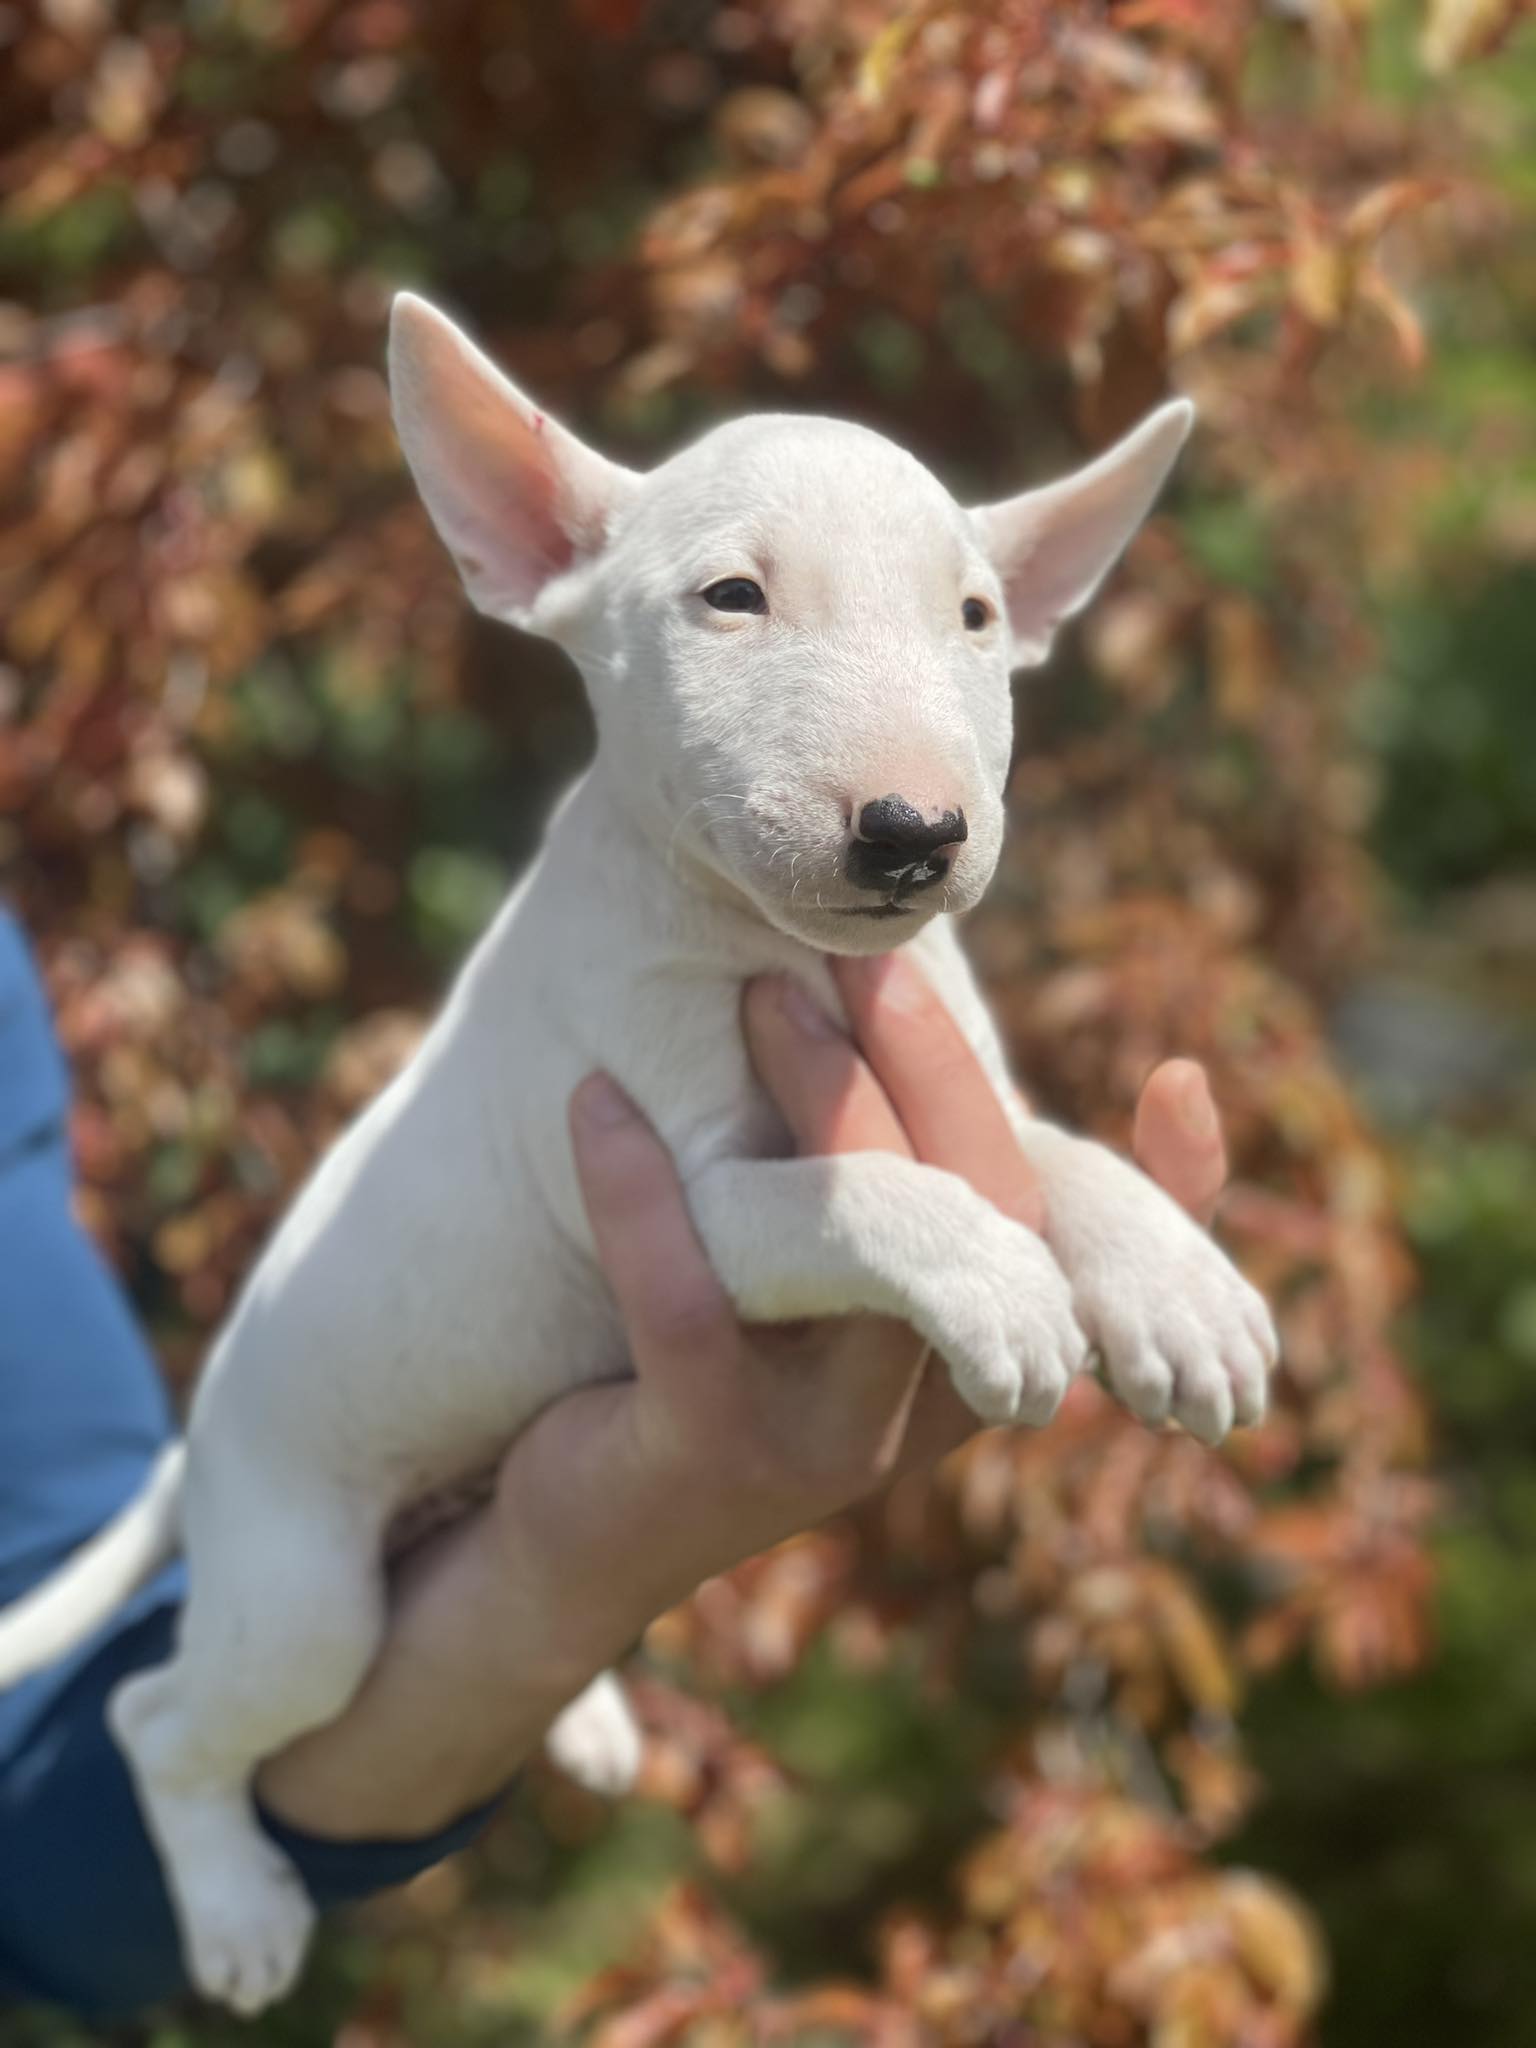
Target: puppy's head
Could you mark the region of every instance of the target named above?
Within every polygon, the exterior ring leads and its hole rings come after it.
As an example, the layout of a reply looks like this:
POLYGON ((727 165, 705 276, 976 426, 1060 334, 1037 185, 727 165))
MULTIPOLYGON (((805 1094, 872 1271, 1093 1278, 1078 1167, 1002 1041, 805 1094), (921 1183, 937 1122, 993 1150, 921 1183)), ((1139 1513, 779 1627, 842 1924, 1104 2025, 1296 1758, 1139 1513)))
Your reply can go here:
POLYGON ((644 477, 607 462, 521 395, 442 314, 408 294, 395 300, 389 359, 397 428, 425 501, 480 610, 559 640, 587 675, 609 764, 610 791, 668 857, 747 897, 770 922, 825 951, 872 952, 902 942, 938 910, 966 910, 979 899, 997 865, 1011 736, 1010 669, 1042 662, 1060 622, 1084 606, 1149 509, 1187 433, 1193 409, 1172 402, 1083 472, 991 507, 965 511, 914 458, 868 429, 816 417, 758 415, 721 427, 644 477))

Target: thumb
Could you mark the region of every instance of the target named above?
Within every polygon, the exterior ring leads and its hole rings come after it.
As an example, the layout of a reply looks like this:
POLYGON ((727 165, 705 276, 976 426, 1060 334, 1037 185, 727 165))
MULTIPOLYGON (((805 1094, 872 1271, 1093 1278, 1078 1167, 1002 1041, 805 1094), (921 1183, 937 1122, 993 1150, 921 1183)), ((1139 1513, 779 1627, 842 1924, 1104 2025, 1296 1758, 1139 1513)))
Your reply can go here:
POLYGON ((1196 1061, 1175 1058, 1160 1065, 1146 1082, 1137 1109, 1132 1149, 1139 1164, 1178 1202, 1201 1223, 1209 1225, 1228 1176, 1227 1159, 1221 1125, 1204 1069, 1196 1061))
POLYGON ((733 1308, 695 1233, 673 1160, 632 1099, 606 1074, 594 1073, 574 1090, 570 1106, 570 1130, 579 1184, 600 1263, 617 1302, 637 1374, 643 1378, 671 1379, 714 1368, 737 1348, 738 1330, 733 1308))

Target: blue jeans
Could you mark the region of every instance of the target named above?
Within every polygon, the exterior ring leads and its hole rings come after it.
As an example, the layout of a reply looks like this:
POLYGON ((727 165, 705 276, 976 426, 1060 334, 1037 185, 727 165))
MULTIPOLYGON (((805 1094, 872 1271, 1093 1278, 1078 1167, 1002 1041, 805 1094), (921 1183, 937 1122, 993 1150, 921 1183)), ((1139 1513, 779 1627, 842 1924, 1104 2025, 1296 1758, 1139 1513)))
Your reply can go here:
MULTIPOLYGON (((0 1605, 9 1604, 50 1572, 136 1492, 172 1426, 159 1375, 125 1299, 70 1211, 66 1075, 35 974, 15 921, 0 909, 0 1605)), ((128 1775, 104 1724, 104 1706, 118 1678, 164 1659, 173 1645, 186 1571, 179 1561, 161 1572, 92 1637, 60 1662, 0 1695, 0 2000, 48 1999, 92 2017, 120 2016, 185 1989, 179 1945, 154 1850, 144 1830, 128 1775)), ((403 1881, 469 1841, 488 1815, 485 1808, 429 1841, 345 1843, 305 1837, 265 1816, 262 1823, 294 1860, 321 1908, 403 1881)))

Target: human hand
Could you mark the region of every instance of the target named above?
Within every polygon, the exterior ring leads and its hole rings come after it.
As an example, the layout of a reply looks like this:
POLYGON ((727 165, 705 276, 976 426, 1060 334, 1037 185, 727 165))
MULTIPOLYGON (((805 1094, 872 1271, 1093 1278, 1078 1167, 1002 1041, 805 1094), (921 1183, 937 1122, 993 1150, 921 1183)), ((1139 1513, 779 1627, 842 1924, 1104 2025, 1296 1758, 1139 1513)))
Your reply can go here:
MULTIPOLYGON (((669 1154, 635 1108, 602 1077, 591 1077, 572 1100, 572 1139, 600 1257, 625 1321, 635 1378, 581 1389, 551 1404, 514 1443, 502 1465, 495 1504, 424 1547, 398 1576, 384 1650, 360 1693, 338 1721, 299 1740, 262 1769, 265 1802, 301 1828, 338 1836, 426 1834, 499 1791, 560 1709, 667 1607, 708 1576, 864 1497, 898 1473, 934 1462, 978 1426, 908 1327, 885 1319, 851 1318, 790 1329, 739 1324, 697 1241, 669 1154)), ((746 991, 743 1020, 756 1068, 803 1153, 888 1149, 960 1173, 1010 1216, 1039 1227, 1042 1199, 1001 1106, 949 1012, 905 960, 835 963, 851 1036, 787 981, 760 980, 746 991)), ((1202 1070, 1189 1061, 1168 1061, 1148 1079, 1135 1118, 1135 1156, 1185 1208, 1207 1221, 1226 1177, 1221 1133, 1202 1070)))
MULTIPOLYGON (((497 1511, 512 1553, 547 1544, 553 1573, 595 1589, 577 1626, 620 1645, 648 1618, 713 1573, 865 1496, 899 1472, 932 1463, 978 1427, 942 1369, 905 1325, 869 1316, 787 1328, 740 1325, 694 1234, 670 1159, 638 1112, 604 1077, 591 1077, 572 1100, 573 1144, 598 1251, 624 1319, 636 1375, 632 1381, 585 1389, 552 1406, 518 1441, 504 1466, 497 1511)), ((755 1066, 803 1154, 887 1150, 960 1174, 1004 1212, 1037 1228, 1043 1220, 1040 1192, 991 1085, 949 1012, 909 962, 894 957, 833 963, 853 1036, 818 1009, 798 983, 769 977, 747 989, 743 1021, 755 1066)), ((1137 1112, 1135 1144, 1140 1163, 1192 1212, 1208 1217, 1226 1176, 1220 1128, 1201 1068, 1171 1060, 1149 1079, 1137 1112)))

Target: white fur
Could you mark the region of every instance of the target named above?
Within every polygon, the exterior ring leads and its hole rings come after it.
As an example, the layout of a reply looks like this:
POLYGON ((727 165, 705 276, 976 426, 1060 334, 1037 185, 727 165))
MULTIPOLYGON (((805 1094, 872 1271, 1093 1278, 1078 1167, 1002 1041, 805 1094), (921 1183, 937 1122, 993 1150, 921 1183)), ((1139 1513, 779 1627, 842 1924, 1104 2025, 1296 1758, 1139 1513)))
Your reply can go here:
MULTIPOLYGON (((178 1513, 192 1584, 174 1660, 120 1687, 111 1712, 166 1866, 195 1982, 245 2013, 282 1994, 297 1972, 312 1914, 294 1875, 253 1824, 247 1786, 256 1761, 344 1708, 376 1650, 385 1617, 380 1543, 400 1505, 495 1456, 539 1407, 573 1385, 624 1369, 624 1339, 595 1260, 566 1136, 566 1102, 580 1078, 601 1066, 623 1082, 673 1151, 709 1254, 745 1315, 765 1319, 873 1309, 905 1317, 946 1358, 958 1389, 985 1420, 1046 1422, 1094 1343, 1115 1386, 1142 1415, 1173 1415, 1207 1438, 1260 1414, 1275 1340, 1264 1308, 1205 1236, 1124 1160, 1023 1116, 948 918, 978 901, 996 865, 1010 746, 1009 667, 1044 657, 1054 625, 1085 602, 1153 500, 1188 428, 1189 407, 1171 404, 1080 477, 972 515, 911 457, 868 430, 817 418, 759 417, 723 427, 642 479, 607 463, 533 408, 431 307, 399 300, 390 361, 401 436, 428 505, 482 607, 559 639, 586 674, 602 735, 595 765, 555 818, 542 859, 479 945, 420 1052, 319 1165, 253 1275, 196 1391, 178 1513), (1050 1248, 945 1172, 879 1155, 797 1160, 748 1067, 737 1020, 743 979, 779 969, 836 1005, 825 954, 908 946, 988 1066, 1047 1189, 1050 1248), (895 791, 929 814, 963 807, 969 830, 944 882, 884 919, 843 871, 851 824, 865 801, 895 791), (762 583, 768 614, 717 612, 698 593, 733 574, 762 583), (960 605, 974 595, 992 612, 984 631, 965 630, 960 605)), ((35 1599, 0 1623, 0 1683, 56 1655, 174 1545, 177 1468, 35 1599)), ((637 1739, 612 1681, 579 1699, 551 1738, 556 1753, 615 1790, 634 1772, 637 1739)))

